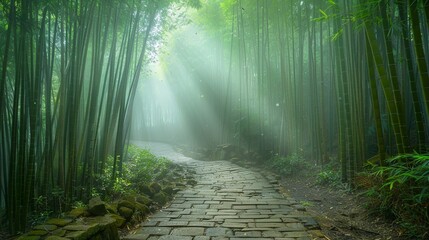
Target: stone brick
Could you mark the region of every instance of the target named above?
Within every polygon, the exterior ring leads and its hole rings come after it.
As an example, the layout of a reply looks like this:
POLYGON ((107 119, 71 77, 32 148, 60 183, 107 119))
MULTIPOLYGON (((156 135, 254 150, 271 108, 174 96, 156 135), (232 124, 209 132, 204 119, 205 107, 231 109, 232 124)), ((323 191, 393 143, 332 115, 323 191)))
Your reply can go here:
POLYGON ((261 237, 262 235, 260 231, 245 231, 247 232, 236 231, 235 233, 235 237, 248 238, 253 237, 251 238, 257 237, 261 237))
POLYGON ((142 234, 159 235, 168 235, 170 232, 172 228, 170 227, 144 227, 138 231, 137 232, 138 234, 142 234))
POLYGON ((167 235, 165 236, 161 236, 157 239, 160 240, 192 240, 192 237, 188 236, 177 236, 171 235, 167 235))
POLYGON ((218 227, 214 228, 207 228, 206 231, 206 236, 222 236, 224 237, 233 236, 233 232, 229 229, 227 228, 218 227))
POLYGON ((239 223, 225 222, 227 223, 223 223, 222 226, 222 227, 231 228, 246 228, 247 226, 247 224, 243 223, 239 223))
POLYGON ((263 237, 283 237, 283 236, 282 232, 276 231, 263 231, 262 234, 263 237))
POLYGON ((185 227, 181 228, 176 228, 172 230, 171 235, 178 236, 193 236, 204 235, 204 231, 205 229, 201 227, 185 227))
POLYGON ((214 227, 215 223, 213 222, 203 222, 199 221, 201 222, 189 222, 188 226, 191 227, 214 227))
POLYGON ((166 221, 164 222, 160 222, 158 226, 163 227, 184 227, 188 226, 188 221, 166 221))
POLYGON ((192 239, 195 240, 210 240, 210 237, 208 236, 196 236, 192 239))

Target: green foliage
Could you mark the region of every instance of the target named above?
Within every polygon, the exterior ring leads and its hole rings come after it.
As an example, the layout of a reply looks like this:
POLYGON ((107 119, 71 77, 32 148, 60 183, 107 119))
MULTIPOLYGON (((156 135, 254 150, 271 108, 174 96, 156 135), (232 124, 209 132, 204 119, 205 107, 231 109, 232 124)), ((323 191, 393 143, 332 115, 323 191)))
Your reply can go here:
POLYGON ((33 201, 34 206, 34 210, 31 215, 30 218, 30 224, 34 226, 35 225, 39 224, 47 220, 51 215, 53 213, 50 206, 49 205, 48 197, 40 195, 40 196, 34 198, 34 203, 33 201))
MULTIPOLYGON (((137 191, 136 184, 143 183, 147 184, 167 174, 168 170, 172 163, 168 159, 161 157, 157 157, 148 151, 137 147, 131 144, 127 149, 127 159, 123 162, 122 176, 120 177, 119 171, 117 172, 115 180, 112 181, 112 167, 105 168, 103 174, 98 177, 98 188, 92 190, 92 195, 96 196, 100 195, 100 192, 106 196, 102 197, 110 197, 114 198, 127 192, 127 193, 137 191)), ((113 166, 113 156, 109 156, 106 162, 108 166, 113 166)))
POLYGON ((128 148, 128 160, 124 164, 124 178, 133 183, 138 182, 149 183, 155 180, 158 176, 167 174, 168 170, 172 163, 171 161, 163 157, 157 157, 151 153, 147 150, 143 150, 131 144, 128 148))
POLYGON ((367 195, 370 199, 369 207, 373 210, 377 212, 396 219, 408 232, 407 234, 412 237, 429 237, 429 219, 429 154, 419 154, 415 153, 396 156, 388 160, 386 166, 373 166, 372 171, 373 176, 380 179, 379 183, 367 191, 367 195))
POLYGON ((286 157, 277 155, 273 157, 269 160, 269 164, 271 168, 280 174, 285 175, 292 175, 299 172, 309 166, 302 155, 297 153, 294 153, 287 156, 286 157))
POLYGON ((300 204, 305 207, 313 207, 314 205, 314 203, 309 201, 300 201, 300 204))
POLYGON ((330 170, 324 170, 318 173, 317 176, 317 183, 323 185, 327 185, 335 187, 338 187, 342 185, 341 179, 341 175, 339 171, 336 171, 332 169, 328 169, 330 170))

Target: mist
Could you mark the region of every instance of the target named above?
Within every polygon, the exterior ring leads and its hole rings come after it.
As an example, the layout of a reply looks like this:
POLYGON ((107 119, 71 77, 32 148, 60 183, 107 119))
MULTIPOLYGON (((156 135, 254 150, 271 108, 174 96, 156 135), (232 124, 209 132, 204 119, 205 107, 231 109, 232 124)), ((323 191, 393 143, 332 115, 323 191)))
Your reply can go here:
MULTIPOLYGON (((424 0, 402 1, 328 0, 105 0, 65 1, 49 0, 39 1, 9 0, 0 4, 0 209, 11 233, 23 232, 35 207, 33 200, 41 195, 46 211, 61 211, 80 199, 89 200, 94 194, 93 189, 113 188, 122 178, 135 142, 162 142, 169 150, 177 148, 207 160, 239 160, 276 168, 280 171, 302 171, 318 169, 338 175, 338 182, 354 187, 361 174, 376 175, 381 171, 377 167, 414 171, 414 164, 398 167, 396 155, 419 164, 429 148, 429 2, 424 0), (303 168, 290 167, 291 160, 303 168)), ((419 203, 406 206, 420 206, 427 191, 426 187, 419 197, 409 195, 404 199, 419 199, 419 203)), ((395 180, 382 174, 391 189, 404 179, 395 180)), ((428 178, 420 176, 412 179, 412 183, 428 178)), ((407 172, 402 176, 416 176, 407 172)))

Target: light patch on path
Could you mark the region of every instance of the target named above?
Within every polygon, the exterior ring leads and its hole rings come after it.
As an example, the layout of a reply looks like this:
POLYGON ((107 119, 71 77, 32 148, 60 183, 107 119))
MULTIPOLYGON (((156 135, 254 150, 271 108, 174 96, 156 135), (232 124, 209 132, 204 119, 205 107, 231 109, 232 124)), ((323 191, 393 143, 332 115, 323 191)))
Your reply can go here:
POLYGON ((123 238, 127 240, 206 240, 271 239, 298 239, 302 240, 318 239, 317 236, 324 236, 317 229, 317 224, 293 198, 286 197, 279 193, 279 189, 274 176, 263 176, 259 173, 239 166, 227 161, 198 161, 178 153, 169 145, 157 143, 132 142, 138 146, 150 149, 156 155, 166 157, 174 161, 185 165, 195 171, 196 185, 185 190, 178 192, 173 201, 159 212, 150 217, 138 231, 123 238))

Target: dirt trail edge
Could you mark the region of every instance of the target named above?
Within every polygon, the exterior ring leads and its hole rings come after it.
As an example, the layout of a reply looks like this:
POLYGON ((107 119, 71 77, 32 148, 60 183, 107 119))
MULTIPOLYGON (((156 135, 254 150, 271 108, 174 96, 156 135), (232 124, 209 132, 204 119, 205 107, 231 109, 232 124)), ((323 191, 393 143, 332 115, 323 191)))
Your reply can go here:
POLYGON ((326 239, 318 229, 318 224, 305 212, 305 208, 292 198, 279 193, 278 181, 274 175, 264 176, 257 172, 239 166, 227 161, 213 161, 209 162, 194 160, 174 151, 170 146, 162 144, 135 142, 133 143, 149 149, 155 154, 166 157, 174 161, 187 166, 195 171, 196 184, 188 189, 178 192, 171 204, 149 218, 141 228, 123 238, 128 240, 165 239, 183 240, 258 239, 326 239))

